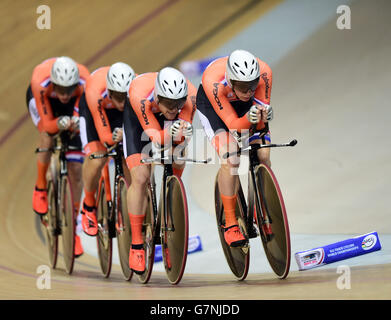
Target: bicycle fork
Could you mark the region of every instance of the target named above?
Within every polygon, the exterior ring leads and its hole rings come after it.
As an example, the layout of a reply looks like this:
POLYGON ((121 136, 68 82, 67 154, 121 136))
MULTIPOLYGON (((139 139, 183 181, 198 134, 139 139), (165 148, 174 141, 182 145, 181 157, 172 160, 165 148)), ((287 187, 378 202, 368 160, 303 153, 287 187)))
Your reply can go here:
POLYGON ((255 174, 254 170, 259 161, 257 156, 256 149, 250 149, 250 169, 251 181, 253 188, 253 194, 247 196, 253 196, 254 206, 248 210, 249 211, 247 224, 251 231, 253 225, 254 218, 259 219, 255 216, 256 208, 260 213, 259 217, 261 220, 259 224, 262 230, 259 230, 260 233, 265 235, 268 239, 272 237, 273 234, 271 229, 271 225, 272 221, 268 211, 267 204, 264 200, 264 195, 263 197, 264 189, 263 182, 259 179, 259 189, 257 186, 255 174))

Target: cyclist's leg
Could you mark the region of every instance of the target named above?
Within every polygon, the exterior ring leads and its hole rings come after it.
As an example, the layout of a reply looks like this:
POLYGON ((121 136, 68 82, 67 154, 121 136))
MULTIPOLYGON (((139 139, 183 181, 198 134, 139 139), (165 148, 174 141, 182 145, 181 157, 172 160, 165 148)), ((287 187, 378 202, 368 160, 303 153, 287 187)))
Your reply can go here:
POLYGON ((100 141, 95 127, 93 118, 85 99, 84 93, 81 97, 79 104, 80 120, 80 136, 83 149, 86 156, 83 164, 82 173, 85 196, 84 203, 91 207, 95 206, 95 195, 98 185, 101 171, 108 159, 91 159, 89 158, 91 154, 102 154, 106 152, 106 149, 100 141))
MULTIPOLYGON (((260 162, 261 163, 266 165, 271 168, 270 152, 270 148, 264 148, 257 150, 257 152, 258 158, 260 162)), ((249 142, 251 144, 255 143, 260 144, 270 144, 271 140, 270 131, 262 138, 257 138, 258 134, 253 135, 250 139, 249 142)))
POLYGON ((127 194, 127 202, 129 218, 131 226, 132 240, 129 256, 129 267, 137 273, 143 273, 145 270, 145 254, 143 246, 144 242, 142 234, 142 227, 145 216, 147 204, 147 185, 150 179, 151 171, 151 165, 142 164, 141 159, 148 156, 150 148, 148 147, 150 143, 146 136, 143 137, 143 129, 138 120, 138 119, 131 106, 125 106, 123 125, 123 138, 124 156, 126 160, 126 164, 130 171, 131 181, 127 194))
MULTIPOLYGON (((36 213, 41 214, 46 214, 48 209, 47 194, 47 181, 46 176, 47 170, 50 164, 51 152, 41 152, 37 154, 37 176, 34 189, 33 196, 33 209, 36 213)), ((53 145, 53 141, 52 137, 42 130, 40 118, 36 107, 36 103, 31 90, 31 87, 29 86, 26 93, 26 101, 27 107, 33 123, 37 128, 39 132, 39 137, 38 148, 51 148, 53 145)))
POLYGON ((72 190, 75 203, 75 207, 78 211, 83 187, 82 174, 82 167, 84 160, 84 154, 81 150, 81 146, 80 136, 78 135, 71 140, 69 146, 79 148, 80 150, 74 150, 67 152, 66 156, 67 162, 68 173, 70 181, 72 186, 72 190))
POLYGON ((229 132, 227 127, 216 113, 204 92, 201 85, 197 95, 197 106, 200 119, 207 136, 216 150, 220 158, 221 165, 218 177, 218 182, 220 193, 224 208, 225 218, 225 225, 226 229, 225 236, 227 243, 234 246, 243 243, 245 240, 238 227, 238 222, 236 216, 236 204, 237 200, 236 189, 238 181, 238 170, 240 157, 233 155, 225 159, 222 157, 225 153, 237 151, 237 143, 235 139, 229 132))
MULTIPOLYGON (((123 130, 123 111, 120 111, 116 109, 107 109, 106 112, 107 117, 110 124, 110 128, 113 130, 116 128, 122 128, 123 130)), ((125 157, 123 157, 122 165, 123 169, 124 177, 128 185, 130 185, 131 181, 130 173, 128 168, 126 164, 125 157)))
MULTIPOLYGON (((172 147, 172 152, 175 157, 185 156, 187 147, 185 144, 185 142, 182 143, 178 145, 174 144, 172 147)), ((177 161, 172 164, 173 172, 173 173, 179 177, 181 177, 183 172, 185 168, 186 162, 181 162, 177 161)))
POLYGON ((95 195, 97 190, 101 171, 107 160, 106 158, 100 159, 91 159, 88 157, 92 154, 102 154, 107 150, 100 141, 94 123, 92 116, 85 99, 85 95, 83 94, 79 102, 80 124, 80 136, 81 142, 85 155, 85 159, 82 168, 82 176, 84 192, 84 196, 82 208, 82 224, 84 232, 89 235, 93 236, 97 234, 96 206, 96 199, 95 195))

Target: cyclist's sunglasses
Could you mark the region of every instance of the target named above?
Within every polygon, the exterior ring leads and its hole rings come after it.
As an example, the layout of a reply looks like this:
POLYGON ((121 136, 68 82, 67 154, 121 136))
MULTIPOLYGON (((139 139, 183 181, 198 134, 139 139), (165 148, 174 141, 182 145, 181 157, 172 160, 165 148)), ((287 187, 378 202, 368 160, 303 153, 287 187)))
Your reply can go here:
POLYGON ((259 82, 259 77, 254 80, 250 81, 241 81, 231 80, 231 82, 233 86, 234 89, 239 91, 243 93, 247 93, 250 89, 251 92, 255 92, 259 82))
POLYGON ((186 101, 187 97, 184 97, 180 99, 169 99, 164 97, 158 96, 159 103, 162 103, 167 109, 172 110, 178 109, 176 110, 178 110, 182 109, 186 101))
POLYGON ((110 99, 113 99, 119 102, 124 102, 127 97, 127 92, 120 92, 109 90, 108 89, 109 93, 110 99))
POLYGON ((53 87, 55 91, 56 92, 63 95, 64 94, 70 95, 74 92, 78 85, 79 84, 77 84, 70 86, 66 86, 68 87, 57 85, 53 83, 53 87))

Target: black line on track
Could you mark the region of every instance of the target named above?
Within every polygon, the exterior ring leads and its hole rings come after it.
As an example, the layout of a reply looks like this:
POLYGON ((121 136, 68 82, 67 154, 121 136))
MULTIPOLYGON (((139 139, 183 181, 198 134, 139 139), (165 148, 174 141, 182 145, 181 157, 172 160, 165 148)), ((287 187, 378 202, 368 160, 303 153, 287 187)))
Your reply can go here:
POLYGON ((252 0, 240 9, 231 15, 226 18, 216 26, 211 29, 190 45, 182 51, 166 64, 168 66, 175 66, 180 63, 182 59, 194 50, 203 43, 205 42, 224 29, 228 25, 232 23, 261 2, 264 0, 252 0))

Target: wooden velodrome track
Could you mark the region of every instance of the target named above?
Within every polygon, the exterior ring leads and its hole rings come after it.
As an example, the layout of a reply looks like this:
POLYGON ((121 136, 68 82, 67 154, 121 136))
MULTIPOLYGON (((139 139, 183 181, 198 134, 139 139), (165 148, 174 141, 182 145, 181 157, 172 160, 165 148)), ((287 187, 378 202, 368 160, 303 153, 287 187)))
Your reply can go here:
MULTIPOLYGON (((2 1, 0 5, 2 80, 0 84, 0 153, 1 182, 0 189, 0 299, 282 299, 391 299, 391 264, 356 267, 352 269, 352 290, 338 290, 336 285, 337 275, 334 269, 308 271, 304 273, 292 272, 286 280, 280 281, 271 274, 250 274, 246 281, 239 283, 230 275, 185 274, 180 284, 174 288, 168 284, 164 274, 154 273, 149 284, 142 286, 134 278, 130 283, 123 281, 119 267, 115 267, 109 279, 102 279, 97 259, 86 254, 77 260, 72 276, 65 275, 59 258, 59 268, 52 271, 52 290, 39 290, 36 285, 38 266, 47 264, 47 252, 37 233, 36 218, 31 209, 31 197, 36 171, 34 151, 38 134, 26 114, 25 93, 34 67, 48 57, 67 55, 86 65, 90 70, 119 61, 127 62, 139 73, 157 70, 166 65, 177 66, 183 59, 204 57, 280 1, 187 0, 121 1, 72 1, 45 1, 51 7, 52 19, 51 30, 37 30, 37 2, 27 1, 2 1)), ((351 30, 352 37, 347 39, 340 34, 333 46, 328 47, 326 41, 332 37, 335 27, 334 21, 321 29, 309 40, 291 53, 273 71, 276 79, 272 90, 276 105, 284 106, 284 112, 279 112, 275 122, 276 131, 284 126, 303 140, 319 123, 305 123, 305 118, 310 119, 312 105, 320 102, 322 108, 331 107, 318 99, 340 105, 344 103, 338 97, 357 103, 359 110, 365 112, 365 106, 359 103, 361 99, 368 103, 390 100, 390 63, 385 59, 391 57, 390 32, 390 4, 383 0, 384 10, 377 10, 361 1, 355 4, 357 26, 351 30), (329 61, 336 61, 342 52, 344 65, 334 78, 326 71, 330 69, 329 61), (354 92, 365 92, 369 95, 354 96, 341 90, 349 85, 354 92), (359 81, 358 65, 372 71, 359 81), (296 112, 288 109, 291 101, 301 101, 296 112), (312 82, 313 72, 317 72, 319 83, 312 82), (298 126, 289 121, 292 116, 299 122, 298 126), (355 41, 352 45, 344 46, 344 41, 355 41), (372 26, 379 23, 379 32, 372 26), (325 91, 318 90, 317 86, 323 86, 325 91), (305 111, 309 114, 302 116, 297 115, 305 111), (331 92, 327 87, 332 82, 331 92)), ((312 233, 362 233, 374 230, 390 234, 391 217, 389 208, 382 205, 391 188, 389 182, 385 182, 375 200, 383 199, 373 212, 356 213, 355 206, 343 217, 331 211, 327 217, 308 217, 308 212, 298 212, 300 200, 288 202, 293 209, 290 218, 292 232, 304 233, 310 228, 312 233), (360 217, 357 228, 348 223, 355 214, 360 217), (367 213, 371 217, 369 225, 365 225, 367 213), (325 223, 330 220, 336 221, 332 226, 325 223)), ((366 113, 364 118, 357 115, 352 121, 365 122, 371 135, 363 140, 375 141, 390 132, 370 117, 380 121, 391 114, 380 102, 379 113, 366 113)), ((311 151, 303 147, 296 162, 299 172, 309 166, 313 173, 323 168, 312 164, 311 156, 326 158, 333 146, 325 143, 325 151, 318 147, 311 151)), ((335 129, 329 134, 334 139, 353 124, 339 122, 338 111, 318 114, 331 124, 320 130, 335 129)), ((390 151, 385 155, 376 156, 373 170, 377 173, 389 163, 390 151)), ((301 175, 281 173, 285 188, 294 187, 294 181, 301 175)), ((326 134, 309 138, 311 147, 316 146, 315 139, 325 142, 326 134)), ((308 197, 306 204, 314 205, 315 197, 301 195, 301 199, 308 197)), ((332 185, 322 184, 321 192, 327 192, 332 185)), ((314 181, 309 174, 301 176, 305 181, 314 181)), ((362 153, 378 150, 376 144, 373 149, 365 148, 362 153)), ((368 174, 359 167, 358 172, 368 179, 368 174)), ((203 186, 195 184, 196 193, 203 186)), ((277 158, 277 163, 280 168, 283 161, 277 158)), ((367 163, 371 163, 369 157, 365 154, 367 163)), ((353 110, 350 105, 347 113, 353 110)))

